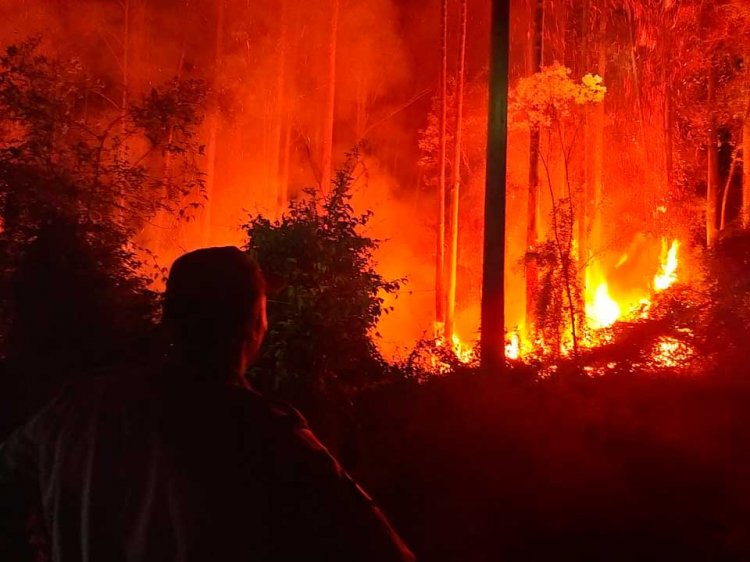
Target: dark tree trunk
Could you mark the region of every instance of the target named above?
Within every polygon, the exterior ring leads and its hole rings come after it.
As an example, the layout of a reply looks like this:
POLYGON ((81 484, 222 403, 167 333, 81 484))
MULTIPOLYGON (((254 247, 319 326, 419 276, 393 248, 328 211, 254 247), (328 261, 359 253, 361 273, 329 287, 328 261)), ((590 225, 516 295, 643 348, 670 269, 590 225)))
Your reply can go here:
POLYGON ((504 285, 506 192, 507 148, 507 130, 510 0, 493 0, 492 17, 487 156, 484 216, 484 243, 481 315, 481 357, 482 367, 489 371, 500 373, 504 367, 504 285))

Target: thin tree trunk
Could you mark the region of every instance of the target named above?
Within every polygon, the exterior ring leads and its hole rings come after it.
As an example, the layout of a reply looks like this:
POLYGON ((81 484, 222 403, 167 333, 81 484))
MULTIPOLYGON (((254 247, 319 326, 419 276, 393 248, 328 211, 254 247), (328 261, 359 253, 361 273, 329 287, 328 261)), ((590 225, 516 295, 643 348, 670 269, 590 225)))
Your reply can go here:
POLYGON ((625 6, 628 19, 628 28, 630 47, 630 59, 639 112, 639 123, 640 145, 645 159, 648 151, 645 134, 645 106, 644 106, 640 75, 637 64, 635 38, 635 21, 630 3, 626 1, 625 6))
MULTIPOLYGON (((538 291, 538 264, 533 256, 538 242, 538 217, 539 173, 540 131, 538 126, 532 126, 530 133, 529 162, 529 174, 527 208, 526 252, 532 253, 526 262, 526 325, 527 335, 533 337, 535 333, 536 317, 536 303, 538 291)), ((533 52, 531 73, 541 72, 543 62, 544 24, 544 0, 536 0, 534 20, 533 52)))
MULTIPOLYGON (((159 210, 158 219, 155 221, 159 229, 157 236, 157 254, 163 257, 175 244, 177 238, 181 233, 179 227, 182 226, 179 221, 175 220, 174 211, 169 207, 173 199, 178 199, 179 195, 174 192, 174 183, 171 177, 172 175, 173 155, 172 151, 167 151, 164 157, 163 174, 164 180, 166 184, 166 205, 159 210), (177 229, 172 225, 177 222, 177 229)), ((185 58, 185 43, 183 42, 181 54, 177 69, 177 79, 181 80, 183 71, 185 58)), ((168 144, 173 143, 174 133, 174 129, 170 128, 168 139, 168 144)))
POLYGON ((664 118, 665 122, 665 169, 667 185, 671 193, 674 187, 674 106, 672 88, 671 83, 667 83, 665 94, 665 114, 664 118))
MULTIPOLYGON (((581 157, 583 161, 582 179, 582 191, 580 199, 577 219, 578 229, 577 239, 579 260, 581 265, 579 274, 581 287, 585 290, 586 279, 585 266, 588 260, 588 231, 590 214, 591 188, 591 166, 590 149, 591 145, 590 112, 588 108, 584 106, 584 121, 583 148, 581 157)), ((590 15, 591 11, 590 0, 584 0, 583 13, 580 25, 582 39, 581 44, 581 68, 577 74, 581 74, 590 70, 590 45, 589 41, 590 29, 590 15)))
POLYGON ((338 23, 340 7, 340 0, 331 0, 331 21, 328 57, 329 70, 328 81, 328 87, 323 130, 323 149, 321 163, 321 188, 324 193, 329 191, 331 187, 332 167, 333 135, 335 108, 336 78, 336 63, 338 23))
POLYGON ((275 145, 271 161, 276 209, 276 215, 280 216, 286 206, 286 186, 281 183, 283 167, 281 161, 285 138, 285 120, 287 114, 286 87, 286 80, 288 28, 288 0, 280 0, 280 29, 279 34, 276 95, 276 107, 275 126, 273 138, 275 145))
MULTIPOLYGON (((603 101, 595 105, 593 112, 594 116, 593 178, 594 192, 592 233, 590 240, 589 247, 600 248, 603 243, 602 236, 602 210, 604 186, 604 159, 605 153, 604 136, 606 95, 603 101)), ((597 73, 606 82, 607 58, 606 27, 607 29, 606 11, 602 1, 599 11, 599 25, 598 42, 599 48, 597 73)))
MULTIPOLYGON (((290 199, 289 189, 293 124, 292 118, 293 108, 291 95, 286 97, 286 107, 284 123, 284 134, 282 148, 280 168, 280 183, 281 209, 285 211, 290 199)), ((298 54, 299 50, 300 33, 293 33, 290 48, 291 54, 287 53, 286 58, 290 60, 292 64, 287 66, 294 69, 294 63, 298 54)), ((300 22, 300 12, 301 4, 296 1, 292 21, 290 27, 294 28, 300 22)), ((293 92, 293 88, 286 88, 293 92)), ((294 76, 290 73, 289 78, 294 76)))
POLYGON ((358 141, 364 137, 367 130, 368 118, 368 88, 364 77, 361 77, 357 82, 355 97, 355 137, 358 141))
MULTIPOLYGON (((746 229, 750 227, 750 67, 746 67, 747 79, 747 87, 748 105, 745 116, 742 137, 742 164, 743 168, 742 183, 742 200, 741 215, 742 227, 746 229)), ((750 53, 745 59, 750 63, 750 53)))
POLYGON ((448 0, 442 0, 441 5, 441 66, 440 85, 441 89, 440 140, 438 202, 438 214, 436 260, 435 285, 436 311, 435 324, 441 326, 445 325, 445 269, 446 193, 447 121, 447 66, 448 0))
POLYGON ((726 228, 726 218, 729 192, 735 173, 738 160, 738 149, 734 148, 728 174, 722 194, 722 198, 720 214, 719 230, 722 231, 726 228))
POLYGON ((286 209, 290 201, 289 188, 289 177, 291 153, 292 124, 291 121, 291 111, 287 110, 285 118, 284 134, 281 151, 280 177, 279 204, 282 214, 286 209))
POLYGON ((122 82, 122 99, 121 104, 123 115, 127 112, 128 102, 129 76, 129 63, 130 41, 130 24, 131 0, 123 0, 123 15, 124 19, 123 38, 122 82))
POLYGON ((742 202, 741 213, 742 227, 745 229, 750 228, 750 118, 746 117, 743 128, 742 151, 742 164, 743 168, 742 183, 742 202))
MULTIPOLYGON (((664 68, 663 82, 664 86, 664 112, 663 121, 664 125, 665 167, 665 176, 669 193, 672 193, 674 185, 674 102, 672 88, 672 75, 665 63, 664 68)), ((671 62, 672 58, 672 39, 670 34, 667 40, 667 53, 666 60, 671 62)))
MULTIPOLYGON (((121 3, 123 19, 122 40, 121 74, 122 86, 120 111, 120 119, 118 129, 118 133, 120 137, 120 143, 115 150, 121 158, 125 148, 123 144, 126 127, 126 119, 128 111, 129 67, 130 37, 131 0, 122 0, 121 3)), ((114 213, 114 218, 124 225, 127 221, 127 201, 126 194, 119 188, 114 194, 116 206, 114 213)))
POLYGON ((504 367, 504 316, 505 310, 504 297, 505 225, 506 203, 507 137, 508 82, 509 72, 509 40, 510 0, 493 0, 492 17, 489 92, 489 104, 484 215, 484 243, 481 315, 481 329, 480 354, 482 366, 486 371, 501 374, 504 367))
MULTIPOLYGON (((706 215, 706 241, 708 247, 712 247, 716 241, 717 237, 717 217, 719 190, 718 149, 718 139, 716 123, 716 118, 711 108, 712 115, 710 119, 707 143, 707 178, 706 215)), ((708 78, 708 107, 713 108, 715 101, 715 94, 716 82, 714 70, 710 67, 708 78)))
POLYGON ((203 245, 209 245, 213 234, 213 222, 215 209, 216 189, 216 169, 219 117, 218 90, 220 86, 220 71, 223 35, 225 0, 216 0, 214 60, 212 87, 213 102, 208 126, 207 161, 207 169, 205 186, 207 199, 204 208, 204 222, 202 236, 203 245))
POLYGON ((452 185, 450 205, 450 230, 451 234, 450 249, 448 296, 448 307, 446 321, 446 338, 453 336, 455 318, 458 258, 458 241, 459 201, 461 177, 462 133, 463 106, 464 96, 467 23, 467 0, 461 0, 460 9, 460 28, 459 51, 457 69, 456 108, 454 154, 452 185))

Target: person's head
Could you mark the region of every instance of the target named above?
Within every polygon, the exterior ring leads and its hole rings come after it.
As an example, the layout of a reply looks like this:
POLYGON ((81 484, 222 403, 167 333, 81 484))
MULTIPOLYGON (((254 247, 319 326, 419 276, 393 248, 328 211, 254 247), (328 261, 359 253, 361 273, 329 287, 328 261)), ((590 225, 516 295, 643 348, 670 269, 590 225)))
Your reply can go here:
POLYGON ((217 377, 242 375, 249 364, 256 359, 267 328, 265 305, 266 282, 258 265, 245 253, 234 247, 215 247, 196 250, 183 255, 174 262, 169 273, 164 302, 163 321, 169 328, 173 343, 181 357, 211 376, 215 372, 217 377))

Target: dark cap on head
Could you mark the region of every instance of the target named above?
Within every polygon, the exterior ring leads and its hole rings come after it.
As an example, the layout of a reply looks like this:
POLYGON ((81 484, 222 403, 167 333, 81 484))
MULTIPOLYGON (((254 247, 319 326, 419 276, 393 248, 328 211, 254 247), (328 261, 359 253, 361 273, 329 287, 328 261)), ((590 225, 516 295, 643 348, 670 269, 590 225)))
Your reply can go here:
POLYGON ((236 334, 251 318, 254 305, 266 292, 266 281, 258 265, 245 253, 233 246, 198 249, 179 257, 172 265, 167 282, 164 305, 164 320, 187 328, 193 337, 225 337, 236 334))

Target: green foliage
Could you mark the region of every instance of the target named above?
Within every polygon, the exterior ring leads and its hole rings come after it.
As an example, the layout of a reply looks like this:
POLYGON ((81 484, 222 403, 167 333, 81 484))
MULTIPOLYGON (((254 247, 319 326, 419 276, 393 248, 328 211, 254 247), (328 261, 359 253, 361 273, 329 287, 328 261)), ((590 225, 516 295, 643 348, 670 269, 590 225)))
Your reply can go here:
POLYGON ((374 381, 387 370, 372 337, 380 315, 387 312, 382 295, 397 292, 401 282, 384 279, 374 268, 373 253, 379 243, 361 232, 372 216, 371 212, 356 216, 350 204, 350 192, 357 155, 356 151, 350 154, 345 165, 338 171, 331 192, 323 195, 312 189, 305 191, 306 196, 291 203, 288 212, 275 222, 261 216, 254 216, 244 227, 249 236, 248 250, 266 272, 281 276, 286 284, 280 294, 269 298, 268 311, 270 328, 261 359, 251 373, 260 388, 292 392, 312 390, 326 391, 334 387, 338 390, 349 390, 374 381))

